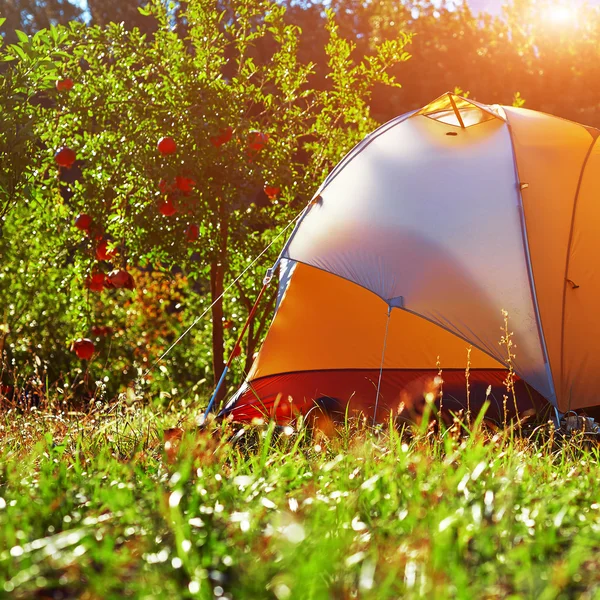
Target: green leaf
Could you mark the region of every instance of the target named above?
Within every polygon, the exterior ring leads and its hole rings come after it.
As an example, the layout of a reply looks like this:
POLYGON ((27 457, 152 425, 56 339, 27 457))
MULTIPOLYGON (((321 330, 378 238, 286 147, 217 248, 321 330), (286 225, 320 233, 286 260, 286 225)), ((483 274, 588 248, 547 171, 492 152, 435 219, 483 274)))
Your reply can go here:
POLYGON ((38 66, 43 69, 46 70, 50 70, 50 69, 54 70, 55 66, 55 65, 51 60, 47 59, 44 59, 39 61, 38 66))
POLYGON ((0 26, 2 26, 6 20, 6 18, 4 18, 0 17, 0 26))
POLYGON ((26 61, 28 57, 27 55, 21 47, 17 45, 11 45, 12 50, 18 55, 20 59, 26 61))
POLYGON ((15 34, 16 34, 20 42, 24 43, 28 43, 29 39, 27 35, 27 34, 22 31, 19 30, 15 30, 15 34))
POLYGON ((149 16, 151 15, 150 4, 145 5, 147 6, 142 7, 138 7, 138 12, 144 16, 149 16))

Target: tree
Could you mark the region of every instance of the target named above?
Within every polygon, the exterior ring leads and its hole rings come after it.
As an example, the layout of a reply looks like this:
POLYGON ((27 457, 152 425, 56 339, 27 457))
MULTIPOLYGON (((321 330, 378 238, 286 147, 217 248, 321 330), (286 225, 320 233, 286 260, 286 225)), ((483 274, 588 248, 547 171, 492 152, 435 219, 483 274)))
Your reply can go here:
POLYGON ((577 7, 557 4, 551 0, 505 0, 501 16, 473 15, 466 3, 454 8, 455 3, 407 0, 397 3, 377 2, 369 3, 352 0, 336 0, 331 4, 344 35, 358 43, 361 52, 368 55, 372 45, 395 37, 400 32, 413 34, 413 42, 410 49, 413 58, 409 62, 396 65, 389 71, 406 85, 392 94, 375 89, 371 105, 374 115, 383 120, 422 106, 444 92, 458 87, 469 92, 472 97, 486 103, 511 104, 515 93, 520 92, 528 107, 598 126, 600 122, 598 95, 598 33, 600 29, 600 9, 585 4, 577 7))
POLYGON ((143 33, 149 33, 153 31, 155 26, 154 20, 141 14, 139 9, 147 4, 147 0, 131 0, 124 2, 121 0, 87 0, 87 5, 91 18, 91 23, 102 27, 106 26, 110 23, 123 23, 126 29, 132 29, 136 27, 143 33))
POLYGON ((18 41, 15 31, 20 30, 32 34, 42 29, 47 29, 52 25, 65 24, 72 20, 81 18, 83 11, 81 7, 76 5, 69 0, 5 0, 0 11, 0 16, 6 19, 5 38, 7 42, 13 43, 18 41))
MULTIPOLYGON (((157 24, 152 38, 121 24, 88 27, 74 22, 69 28, 54 28, 4 50, 4 61, 28 74, 23 86, 28 97, 44 93, 55 104, 49 107, 27 104, 39 148, 29 159, 29 174, 35 174, 34 202, 14 207, 6 217, 13 235, 25 223, 44 223, 44 231, 54 246, 47 254, 67 257, 74 277, 69 292, 75 300, 69 336, 84 336, 93 327, 95 306, 83 284, 100 273, 98 287, 111 287, 99 293, 106 311, 110 302, 131 306, 130 279, 118 273, 140 267, 172 279, 173 268, 182 269, 208 292, 202 304, 212 309, 211 343, 214 379, 220 378, 225 354, 259 289, 266 266, 276 258, 276 248, 264 257, 259 267, 237 283, 236 303, 222 300, 223 291, 288 221, 303 208, 324 176, 348 149, 376 125, 369 117, 368 99, 374 84, 395 85, 386 73, 394 63, 408 59, 404 49, 408 36, 382 44, 368 61, 353 61, 353 45, 341 38, 331 15, 327 23, 328 89, 314 89, 309 82, 314 66, 297 60, 299 28, 285 23, 285 8, 264 0, 234 0, 221 9, 208 0, 192 1, 176 15, 157 0, 141 12, 157 24), (68 77, 74 81, 73 90, 57 91, 32 76, 40 54, 53 64, 53 78, 68 77), (76 152, 73 166, 57 166, 54 153, 65 145, 76 152), (84 232, 72 226, 76 215, 86 214, 84 232), (186 25, 184 31, 175 28, 178 19, 186 25)), ((251 325, 247 353, 250 358, 265 328, 274 299, 274 288, 251 325)), ((28 312, 27 322, 37 320, 28 312)), ((19 345, 12 341, 13 354, 19 345)))

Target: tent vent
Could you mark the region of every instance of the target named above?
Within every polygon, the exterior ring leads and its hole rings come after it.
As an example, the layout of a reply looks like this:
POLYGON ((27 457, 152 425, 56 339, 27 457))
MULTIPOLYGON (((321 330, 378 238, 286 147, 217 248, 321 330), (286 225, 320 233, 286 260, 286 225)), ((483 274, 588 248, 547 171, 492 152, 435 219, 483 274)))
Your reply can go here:
POLYGON ((462 128, 466 128, 494 119, 504 119, 491 107, 483 105, 451 93, 446 93, 417 112, 416 115, 422 115, 445 124, 462 128))

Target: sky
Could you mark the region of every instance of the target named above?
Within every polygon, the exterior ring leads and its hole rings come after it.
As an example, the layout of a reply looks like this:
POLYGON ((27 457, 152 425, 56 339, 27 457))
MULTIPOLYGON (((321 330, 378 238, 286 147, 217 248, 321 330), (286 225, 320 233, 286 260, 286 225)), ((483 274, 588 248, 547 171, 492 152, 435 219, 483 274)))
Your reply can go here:
MULTIPOLYGON (((501 10, 501 7, 507 0, 453 0, 455 4, 460 4, 461 2, 467 2, 471 7, 474 13, 478 13, 484 11, 494 14, 499 14, 501 10)), ((573 6, 579 6, 586 3, 592 6, 600 6, 600 0, 555 0, 557 4, 567 4, 573 6)), ((87 7, 87 0, 72 0, 74 4, 80 5, 83 9, 87 7)), ((441 5, 442 0, 438 0, 441 5)))
MULTIPOLYGON (((501 7, 505 0, 468 0, 468 2, 474 12, 477 13, 482 11, 486 11, 495 14, 499 14, 501 7)), ((569 2, 557 0, 556 4, 567 4, 571 6, 579 6, 585 3, 591 6, 600 6, 600 0, 574 0, 567 0, 569 2)))

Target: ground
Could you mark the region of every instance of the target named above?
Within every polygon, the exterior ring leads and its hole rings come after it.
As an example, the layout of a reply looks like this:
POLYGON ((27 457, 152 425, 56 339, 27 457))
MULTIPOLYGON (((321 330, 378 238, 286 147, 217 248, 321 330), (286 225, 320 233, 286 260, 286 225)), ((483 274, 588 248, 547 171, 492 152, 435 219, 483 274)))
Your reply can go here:
POLYGON ((0 594, 12 598, 269 598, 284 599, 373 598, 600 598, 600 513, 599 452, 574 441, 559 445, 553 433, 544 426, 528 440, 513 430, 497 433, 475 429, 470 435, 459 425, 442 432, 423 429, 401 434, 386 427, 376 432, 358 424, 348 424, 327 437, 304 427, 277 429, 268 424, 252 426, 232 438, 236 429, 226 424, 198 433, 190 417, 118 404, 99 408, 84 415, 51 409, 23 414, 9 410, 1 420, 2 458, 0 466, 0 594), (179 423, 186 431, 181 441, 177 430, 168 429, 179 423))

